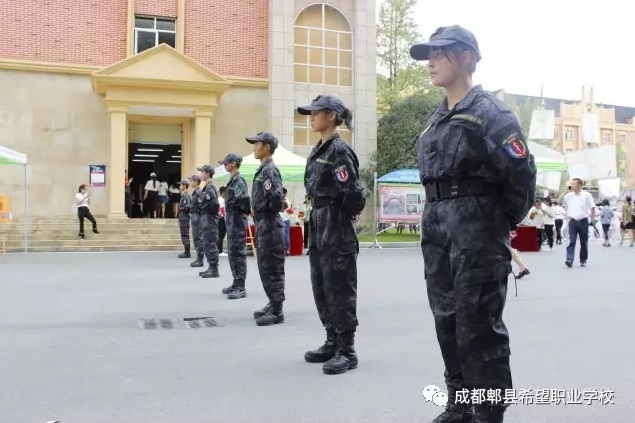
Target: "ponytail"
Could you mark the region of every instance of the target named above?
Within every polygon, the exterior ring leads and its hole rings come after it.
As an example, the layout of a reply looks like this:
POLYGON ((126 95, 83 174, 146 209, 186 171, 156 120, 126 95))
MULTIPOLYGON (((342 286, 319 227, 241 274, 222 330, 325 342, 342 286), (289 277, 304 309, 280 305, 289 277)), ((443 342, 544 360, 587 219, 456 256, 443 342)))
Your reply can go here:
POLYGON ((347 125, 346 126, 349 130, 353 130, 352 123, 352 114, 351 110, 345 107, 343 112, 341 114, 337 114, 336 122, 336 126, 340 126, 343 124, 347 125))
POLYGON ((352 118, 353 118, 351 110, 347 108, 345 108, 343 113, 342 114, 342 118, 344 122, 344 123, 349 130, 353 130, 352 122, 352 118))

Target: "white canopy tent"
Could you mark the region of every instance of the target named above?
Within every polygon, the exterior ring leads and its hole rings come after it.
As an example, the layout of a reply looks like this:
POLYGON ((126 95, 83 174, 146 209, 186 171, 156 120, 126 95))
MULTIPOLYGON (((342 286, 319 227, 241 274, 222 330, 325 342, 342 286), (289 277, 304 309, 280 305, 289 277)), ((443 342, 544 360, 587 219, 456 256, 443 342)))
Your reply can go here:
POLYGON ((537 182, 537 186, 548 188, 549 190, 558 191, 560 188, 562 173, 566 168, 565 160, 565 156, 557 151, 535 142, 528 141, 529 149, 535 158, 536 165, 538 169, 537 182))
MULTIPOLYGON (((24 170, 24 250, 26 254, 28 251, 28 212, 27 189, 27 157, 26 155, 2 146, 0 146, 0 165, 13 165, 22 166, 24 170)), ((11 214, 7 218, 12 219, 11 214)))

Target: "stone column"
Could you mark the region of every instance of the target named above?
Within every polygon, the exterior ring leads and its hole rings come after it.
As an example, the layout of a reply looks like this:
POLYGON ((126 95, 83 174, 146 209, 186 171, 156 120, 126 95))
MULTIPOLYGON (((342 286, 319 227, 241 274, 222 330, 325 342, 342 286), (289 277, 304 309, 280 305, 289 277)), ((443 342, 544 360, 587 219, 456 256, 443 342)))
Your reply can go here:
POLYGON ((110 198, 109 211, 109 217, 116 218, 121 218, 126 217, 125 210, 125 198, 124 175, 126 168, 126 163, 128 136, 128 119, 126 107, 109 107, 111 123, 111 151, 109 168, 106 169, 107 183, 110 198))
POLYGON ((284 147, 291 151, 293 150, 294 91, 293 72, 293 27, 295 14, 293 1, 270 0, 269 31, 270 31, 269 44, 269 131, 276 135, 284 147))
POLYGON ((194 125, 195 125, 194 132, 194 161, 193 166, 196 168, 205 164, 209 164, 211 159, 211 119, 213 115, 213 111, 205 110, 198 110, 195 112, 194 125))

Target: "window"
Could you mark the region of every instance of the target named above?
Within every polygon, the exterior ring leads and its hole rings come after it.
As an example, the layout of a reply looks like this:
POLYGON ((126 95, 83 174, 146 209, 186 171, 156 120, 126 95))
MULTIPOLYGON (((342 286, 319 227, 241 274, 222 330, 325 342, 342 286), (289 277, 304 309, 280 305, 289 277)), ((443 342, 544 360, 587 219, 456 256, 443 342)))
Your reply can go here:
POLYGON ((627 134, 625 133, 620 133, 619 136, 619 140, 620 144, 625 145, 627 141, 627 134))
POLYGON ((164 43, 169 45, 174 48, 176 44, 176 23, 174 19, 147 17, 136 16, 135 19, 135 43, 134 48, 135 54, 137 54, 164 43))
MULTIPOLYGON (((294 115, 294 147, 307 147, 307 154, 314 145, 320 140, 320 134, 312 131, 310 124, 310 117, 301 115, 296 111, 294 115)), ((352 146, 352 132, 344 127, 340 127, 338 131, 342 139, 352 146)))
POLYGON ((353 58, 352 45, 353 41, 351 28, 345 17, 333 7, 323 4, 315 4, 304 9, 296 19, 294 30, 294 82, 343 86, 353 86, 353 58))
POLYGON ((602 135, 602 139, 604 144, 611 144, 612 142, 612 133, 610 132, 603 132, 602 135))
POLYGON ((564 134, 564 139, 568 141, 573 141, 574 139, 573 133, 574 135, 574 133, 572 129, 565 129, 564 134))

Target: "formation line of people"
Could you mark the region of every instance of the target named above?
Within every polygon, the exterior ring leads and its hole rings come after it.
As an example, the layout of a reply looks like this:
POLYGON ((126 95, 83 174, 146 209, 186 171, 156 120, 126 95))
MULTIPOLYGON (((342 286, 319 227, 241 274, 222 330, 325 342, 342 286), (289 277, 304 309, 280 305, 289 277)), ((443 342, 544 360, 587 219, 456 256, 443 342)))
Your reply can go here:
MULTIPOLYGON (((304 358, 309 363, 323 363, 323 372, 327 374, 340 374, 357 367, 358 361, 354 346, 354 337, 358 323, 357 316, 357 257, 359 249, 354 222, 365 207, 366 199, 363 185, 359 179, 359 161, 354 151, 339 135, 337 128, 342 125, 352 128, 352 113, 336 96, 324 95, 315 98, 310 105, 297 108, 298 113, 310 116, 313 131, 320 133, 321 138, 308 157, 304 181, 306 192, 311 204, 308 245, 312 290, 319 318, 326 332, 324 345, 305 353, 304 358)), ((283 304, 285 300, 285 258, 286 254, 284 226, 280 213, 285 207, 281 174, 272 159, 279 144, 278 139, 270 133, 261 132, 245 138, 253 147, 254 156, 262 162, 253 179, 250 194, 246 181, 240 173, 242 158, 231 152, 220 162, 230 175, 226 188, 225 209, 225 221, 228 243, 228 259, 233 282, 221 291, 231 300, 245 298, 247 269, 246 252, 246 237, 249 214, 253 217, 255 225, 255 253, 258 271, 268 302, 263 308, 254 312, 253 317, 258 327, 284 323, 283 304)), ((208 164, 197 169, 199 173, 180 183, 179 225, 184 249, 179 258, 191 258, 191 245, 194 245, 195 259, 189 266, 197 268, 208 266, 198 274, 204 278, 220 278, 218 240, 219 195, 212 182, 215 168, 208 164), (190 241, 190 225, 192 229, 193 242, 190 241)))

